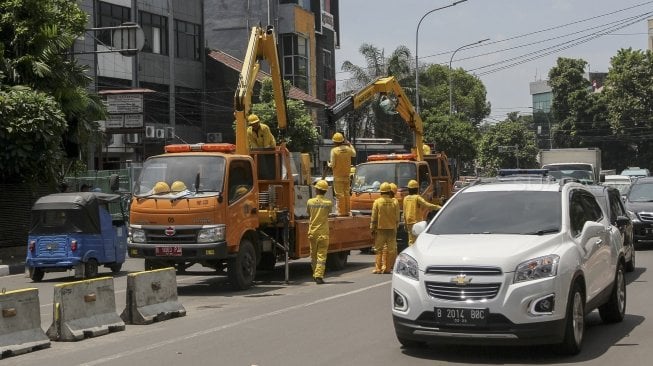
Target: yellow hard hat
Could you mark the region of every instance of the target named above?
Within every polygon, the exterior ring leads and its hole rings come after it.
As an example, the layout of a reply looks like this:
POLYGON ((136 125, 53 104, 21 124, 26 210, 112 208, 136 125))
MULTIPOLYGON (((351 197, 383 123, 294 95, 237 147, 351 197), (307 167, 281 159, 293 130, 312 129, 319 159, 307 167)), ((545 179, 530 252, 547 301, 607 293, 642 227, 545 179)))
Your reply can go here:
POLYGON ((170 188, 172 192, 180 192, 186 190, 187 188, 184 182, 182 181, 174 181, 170 188))
POLYGON ((419 186, 417 181, 415 180, 410 180, 407 185, 408 188, 411 189, 418 188, 419 186))
POLYGON ((237 196, 243 195, 248 192, 248 188, 244 186, 241 186, 236 189, 235 194, 237 196))
POLYGON ((314 186, 315 188, 323 191, 327 191, 328 189, 328 183, 324 180, 318 180, 315 184, 314 186))
POLYGON ((384 182, 380 185, 379 190, 382 193, 387 193, 392 191, 390 183, 386 182, 384 182))
POLYGON ((154 194, 170 193, 170 188, 168 184, 166 182, 160 181, 156 183, 153 189, 154 194))
POLYGON ((333 142, 338 143, 344 142, 344 137, 341 133, 337 132, 333 134, 332 140, 333 142))
POLYGON ((431 154, 431 148, 426 144, 424 144, 423 147, 423 153, 427 155, 431 154))
POLYGON ((259 117, 255 114, 250 114, 247 119, 248 121, 248 125, 250 125, 250 126, 256 123, 259 123, 260 121, 259 117))
POLYGON ((390 187, 392 192, 395 194, 396 194, 398 190, 398 186, 394 183, 390 183, 390 187))

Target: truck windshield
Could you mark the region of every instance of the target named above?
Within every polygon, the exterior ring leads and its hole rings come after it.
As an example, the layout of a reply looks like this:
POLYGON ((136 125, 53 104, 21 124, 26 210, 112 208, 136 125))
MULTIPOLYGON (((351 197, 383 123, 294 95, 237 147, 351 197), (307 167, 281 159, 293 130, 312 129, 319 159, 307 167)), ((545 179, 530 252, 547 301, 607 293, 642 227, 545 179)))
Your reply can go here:
POLYGON ((225 172, 225 158, 218 156, 202 156, 184 155, 174 156, 169 155, 150 158, 144 162, 140 175, 135 183, 134 192, 135 196, 152 194, 154 185, 158 182, 164 182, 171 186, 176 182, 183 182, 182 188, 184 186, 191 192, 222 192, 225 172), (196 183, 199 178, 199 187, 196 187, 196 183))
POLYGON ((398 187, 406 187, 408 182, 413 179, 416 179, 417 175, 415 164, 404 162, 398 162, 396 163, 379 163, 361 164, 356 167, 356 173, 353 180, 352 189, 358 192, 373 192, 378 191, 381 183, 385 182, 397 184, 398 187))

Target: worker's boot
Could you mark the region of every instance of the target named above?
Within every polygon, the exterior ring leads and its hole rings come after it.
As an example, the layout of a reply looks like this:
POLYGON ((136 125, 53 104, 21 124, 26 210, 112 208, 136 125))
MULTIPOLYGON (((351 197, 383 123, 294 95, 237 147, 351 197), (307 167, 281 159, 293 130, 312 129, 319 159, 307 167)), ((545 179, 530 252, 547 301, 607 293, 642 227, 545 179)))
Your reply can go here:
POLYGON ((381 253, 377 251, 375 255, 375 268, 372 273, 377 274, 383 273, 382 264, 382 253, 381 253))

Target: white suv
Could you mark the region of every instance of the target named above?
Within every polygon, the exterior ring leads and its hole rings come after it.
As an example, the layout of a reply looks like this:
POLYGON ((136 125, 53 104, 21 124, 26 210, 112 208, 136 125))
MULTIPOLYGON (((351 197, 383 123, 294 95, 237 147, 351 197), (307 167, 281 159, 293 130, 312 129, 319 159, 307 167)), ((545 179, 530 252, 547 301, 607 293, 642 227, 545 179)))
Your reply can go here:
POLYGON ((611 240, 611 232, 616 230, 592 193, 584 185, 540 179, 528 182, 518 180, 475 184, 462 190, 449 200, 428 225, 424 222, 416 224, 414 232, 420 234, 415 244, 402 252, 397 259, 392 281, 392 312, 397 339, 404 347, 415 347, 430 343, 493 344, 559 344, 558 350, 568 354, 580 353, 584 332, 584 316, 597 307, 604 322, 618 322, 624 319, 626 303, 626 284, 624 276, 624 250, 622 244, 611 240))

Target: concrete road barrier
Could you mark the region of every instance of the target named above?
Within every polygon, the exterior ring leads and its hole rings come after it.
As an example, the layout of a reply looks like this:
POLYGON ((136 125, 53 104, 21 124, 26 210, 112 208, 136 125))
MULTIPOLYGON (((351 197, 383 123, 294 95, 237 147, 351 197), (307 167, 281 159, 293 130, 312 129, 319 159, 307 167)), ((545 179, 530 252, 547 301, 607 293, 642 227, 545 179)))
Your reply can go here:
POLYGON ((0 359, 9 356, 30 352, 36 350, 50 347, 50 340, 46 335, 41 328, 40 308, 37 288, 27 288, 18 290, 0 293, 0 359))
POLYGON ((148 324, 164 320, 175 317, 186 316, 186 310, 178 301, 176 276, 174 267, 128 274, 127 280, 126 303, 126 307, 120 316, 127 324, 148 324))
POLYGON ((55 285, 54 289, 53 312, 53 322, 46 333, 51 340, 60 341, 77 341, 89 337, 94 337, 104 335, 110 332, 121 331, 125 329, 125 324, 116 313, 115 296, 113 281, 112 277, 98 278, 55 285))

